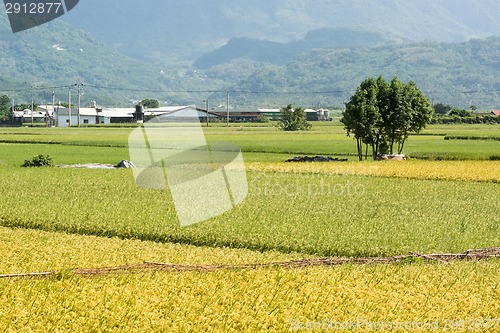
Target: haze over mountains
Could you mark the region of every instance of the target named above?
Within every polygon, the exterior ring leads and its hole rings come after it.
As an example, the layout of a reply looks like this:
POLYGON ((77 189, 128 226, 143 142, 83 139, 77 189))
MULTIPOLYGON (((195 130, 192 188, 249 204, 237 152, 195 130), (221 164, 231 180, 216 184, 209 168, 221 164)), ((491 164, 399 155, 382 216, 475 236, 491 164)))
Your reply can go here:
POLYGON ((338 49, 368 47, 399 42, 401 41, 396 38, 391 38, 385 34, 367 29, 355 28, 325 28, 309 31, 303 39, 285 43, 245 38, 231 38, 228 43, 218 49, 201 56, 194 62, 194 66, 200 69, 205 69, 237 59, 241 58, 278 65, 284 65, 291 61, 293 57, 311 50, 321 48, 329 48, 338 49))
POLYGON ((283 91, 292 93, 279 95, 271 94, 242 93, 239 97, 243 103, 266 103, 275 102, 279 105, 286 103, 305 103, 309 105, 340 105, 339 101, 348 101, 362 78, 383 76, 390 81, 395 75, 405 82, 414 81, 425 94, 435 102, 445 101, 453 106, 468 108, 472 105, 482 108, 499 106, 500 98, 500 37, 493 36, 486 39, 476 39, 461 43, 422 42, 380 46, 366 49, 342 49, 338 50, 326 49, 314 50, 296 57, 285 66, 269 66, 259 69, 233 87, 233 90, 248 92, 283 91))
POLYGON ((385 33, 389 33, 408 41, 460 41, 500 34, 500 3, 496 0, 345 0, 330 1, 326 0, 191 0, 187 1, 169 0, 86 0, 80 2, 78 8, 64 17, 67 22, 94 35, 98 39, 127 55, 138 58, 159 61, 165 59, 192 60, 223 45, 231 38, 242 37, 284 42, 301 39, 311 30, 332 27, 353 27, 362 26, 385 33))
MULTIPOLYGON (((57 20, 33 29, 14 34, 8 32, 9 28, 8 20, 2 12, 0 16, 0 89, 27 89, 16 94, 18 98, 30 99, 31 94, 44 96, 45 102, 52 101, 52 89, 38 92, 29 88, 60 86, 74 84, 81 80, 89 87, 93 85, 113 87, 142 88, 160 88, 151 84, 151 78, 158 78, 159 74, 155 66, 141 61, 135 60, 123 55, 95 39, 91 34, 76 30, 70 24, 57 20)), ((107 98, 100 94, 104 102, 113 102, 113 98, 107 98)), ((67 99, 67 88, 63 96, 67 99)), ((62 99, 62 95, 57 98, 62 99)))
MULTIPOLYGON (((436 101, 464 107, 474 104, 481 108, 500 108, 500 62, 499 38, 483 39, 492 35, 500 36, 500 2, 491 0, 411 0, 407 1, 367 0, 312 1, 282 0, 253 1, 203 0, 178 1, 84 0, 61 20, 18 34, 10 33, 4 13, 0 13, 0 88, 67 85, 80 79, 87 85, 84 101, 97 100, 99 104, 128 105, 135 99, 156 98, 171 104, 200 104, 208 98, 215 103, 225 101, 225 90, 232 90, 232 104, 237 107, 254 106, 282 106, 288 102, 305 105, 341 105, 365 77, 383 75, 389 80, 395 75, 406 81, 412 79, 436 101), (465 43, 472 38, 482 39, 465 43)), ((52 97, 48 90, 36 94, 40 100, 52 97)), ((19 97, 27 99, 31 93, 19 92, 19 97)))

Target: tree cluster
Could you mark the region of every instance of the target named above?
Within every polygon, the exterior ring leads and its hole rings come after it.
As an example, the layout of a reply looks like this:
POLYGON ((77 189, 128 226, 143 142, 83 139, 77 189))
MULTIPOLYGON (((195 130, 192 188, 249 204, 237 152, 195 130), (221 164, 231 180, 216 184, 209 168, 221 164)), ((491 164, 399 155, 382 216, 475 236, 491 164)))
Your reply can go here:
POLYGON ((433 109, 428 99, 417 87, 413 80, 406 84, 394 77, 390 84, 382 76, 377 79, 369 78, 365 79, 347 104, 341 120, 345 127, 348 136, 353 135, 356 140, 359 160, 367 159, 369 146, 374 160, 381 154, 401 153, 410 133, 416 133, 423 129, 432 118, 433 109))
POLYGON ((485 116, 473 116, 469 117, 449 116, 438 117, 432 119, 431 124, 500 124, 500 116, 487 115, 485 116))
POLYGON ((312 125, 307 122, 306 119, 305 109, 299 107, 293 108, 291 104, 290 104, 285 107, 281 109, 281 119, 278 123, 279 128, 285 131, 292 131, 309 130, 312 125))
MULTIPOLYGON (((435 114, 438 117, 446 116, 446 115, 450 116, 465 117, 470 117, 474 116, 474 113, 470 111, 468 110, 457 108, 456 107, 452 108, 450 105, 446 105, 442 103, 437 103, 433 106, 435 114)), ((471 109, 473 111, 477 111, 477 107, 473 105, 472 104, 471 109)))
POLYGON ((446 115, 447 114, 452 110, 452 106, 442 103, 437 103, 433 106, 436 114, 446 115))
POLYGON ((450 111, 449 116, 467 117, 471 117, 475 116, 473 112, 463 109, 455 108, 450 111))
POLYGON ((143 99, 140 104, 144 106, 144 108, 150 108, 154 109, 159 108, 160 105, 158 100, 154 99, 143 99))
POLYGON ((0 123, 5 122, 11 119, 12 115, 9 96, 4 95, 0 97, 0 123))

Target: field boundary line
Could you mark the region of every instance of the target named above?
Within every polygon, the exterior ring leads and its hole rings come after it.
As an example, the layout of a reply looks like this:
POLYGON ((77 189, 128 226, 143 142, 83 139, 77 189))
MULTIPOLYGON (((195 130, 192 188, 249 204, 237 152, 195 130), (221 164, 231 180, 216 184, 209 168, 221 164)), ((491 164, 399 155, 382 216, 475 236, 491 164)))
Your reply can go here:
MULTIPOLYGON (((89 277, 96 276, 108 276, 112 274, 134 274, 158 272, 204 272, 227 271, 234 270, 279 268, 290 269, 296 269, 321 266, 324 267, 330 267, 349 264, 366 265, 426 263, 433 262, 443 264, 447 264, 459 261, 474 261, 494 259, 500 259, 500 247, 494 247, 482 249, 473 249, 458 254, 444 253, 432 254, 412 253, 387 257, 357 258, 319 258, 295 260, 286 262, 261 263, 234 265, 188 265, 164 263, 145 261, 141 264, 128 265, 96 268, 76 269, 70 271, 72 275, 89 277)), ((25 278, 29 277, 34 278, 49 277, 62 273, 55 271, 46 271, 48 272, 36 273, 8 274, 0 275, 0 278, 25 278)))

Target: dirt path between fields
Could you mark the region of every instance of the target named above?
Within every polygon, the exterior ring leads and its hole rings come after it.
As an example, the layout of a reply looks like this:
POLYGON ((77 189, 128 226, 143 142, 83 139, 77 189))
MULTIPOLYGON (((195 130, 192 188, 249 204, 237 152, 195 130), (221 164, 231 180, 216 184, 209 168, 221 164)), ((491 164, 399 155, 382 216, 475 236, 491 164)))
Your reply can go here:
MULTIPOLYGON (((286 262, 258 263, 253 264, 231 265, 184 265, 150 262, 144 262, 140 264, 109 267, 80 269, 80 268, 70 271, 71 274, 83 276, 105 276, 113 274, 131 274, 157 272, 208 272, 228 270, 235 270, 278 267, 289 269, 303 268, 317 266, 332 266, 350 264, 359 264, 363 265, 376 264, 390 264, 436 262, 446 264, 461 261, 486 260, 496 258, 500 258, 500 247, 480 249, 469 250, 463 253, 457 254, 430 254, 412 253, 405 255, 386 257, 362 258, 325 258, 305 259, 286 262)), ((0 275, 0 278, 45 277, 55 275, 61 273, 56 271, 47 271, 49 272, 0 275)))

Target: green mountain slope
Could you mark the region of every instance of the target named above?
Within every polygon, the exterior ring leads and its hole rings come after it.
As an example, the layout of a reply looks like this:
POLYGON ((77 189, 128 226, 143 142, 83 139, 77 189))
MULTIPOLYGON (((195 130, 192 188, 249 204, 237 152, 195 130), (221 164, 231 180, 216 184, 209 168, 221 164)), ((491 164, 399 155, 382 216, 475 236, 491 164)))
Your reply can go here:
MULTIPOLYGON (((156 98, 169 104, 192 104, 203 105, 207 97, 212 103, 225 104, 225 91, 231 90, 231 104, 238 107, 255 106, 263 107, 282 106, 291 103, 307 106, 316 105, 340 105, 349 98, 356 87, 367 76, 383 75, 389 80, 395 75, 406 81, 412 79, 435 101, 467 108, 473 104, 481 108, 498 108, 500 104, 500 37, 493 37, 483 40, 473 40, 463 43, 445 43, 429 42, 379 46, 372 48, 338 49, 317 49, 297 56, 282 67, 239 57, 214 66, 201 73, 190 69, 187 64, 152 65, 126 57, 97 40, 90 34, 74 29, 71 25, 57 20, 37 28, 16 34, 10 33, 6 16, 0 13, 0 90, 19 90, 9 93, 19 100, 29 101, 33 93, 38 103, 50 102, 52 98, 52 89, 35 90, 31 87, 62 87, 56 90, 56 100, 67 100, 67 85, 74 84, 80 79, 85 85, 82 103, 88 104, 92 99, 103 105, 130 105, 132 100, 156 98)), ((302 43, 314 41, 305 48, 322 43, 332 43, 319 34, 311 33, 302 43)))
POLYGON ((387 32, 411 41, 463 41, 475 37, 483 38, 492 35, 500 35, 500 3, 496 0, 320 0, 263 0, 243 1, 221 0, 160 1, 156 0, 86 0, 62 18, 75 26, 91 33, 99 39, 124 54, 137 58, 163 62, 167 59, 192 60, 225 44, 229 39, 241 37, 282 42, 288 42, 303 38, 307 32, 315 29, 362 26, 379 31, 387 32))
MULTIPOLYGON (((7 79, 13 79, 38 86, 57 86, 75 84, 80 80, 88 85, 111 87, 117 86, 121 87, 134 88, 144 87, 151 88, 155 87, 154 81, 158 81, 159 71, 153 66, 125 57, 109 47, 93 38, 90 34, 78 31, 68 24, 58 20, 53 21, 48 24, 24 32, 13 34, 8 31, 8 21, 4 15, 0 15, 1 32, 0 37, 0 75, 7 79)), ((117 97, 121 94, 113 93, 113 97, 117 97)), ((4 84, 4 89, 9 87, 4 84)))
POLYGON ((283 65, 289 62, 297 55, 311 50, 317 48, 345 48, 368 47, 399 41, 398 39, 388 37, 382 33, 366 29, 354 28, 326 28, 311 31, 302 39, 292 42, 284 43, 244 38, 233 38, 226 44, 220 48, 204 55, 199 58, 194 62, 194 66, 201 69, 205 69, 241 58, 251 60, 258 62, 267 63, 278 65, 283 65))
MULTIPOLYGON (((19 101, 30 101, 33 94, 37 103, 47 103, 52 101, 52 89, 41 89, 41 87, 59 87, 56 91, 56 100, 68 101, 68 88, 63 86, 73 85, 80 81, 84 84, 82 102, 88 105, 92 99, 103 105, 130 105, 132 101, 147 98, 155 98, 175 104, 193 103, 194 96, 184 93, 169 93, 165 91, 207 88, 205 82, 201 83, 197 77, 184 75, 188 68, 180 65, 166 66, 159 66, 132 59, 121 54, 103 43, 96 40, 91 34, 75 29, 69 24, 59 20, 20 33, 12 34, 7 17, 1 12, 0 17, 0 90, 0 94, 7 94, 19 101), (13 92, 5 90, 17 90, 13 92)), ((76 88, 72 93, 75 101, 76 88)))
POLYGON ((259 104, 275 103, 282 105, 293 103, 304 105, 314 105, 319 103, 323 105, 339 105, 348 100, 359 83, 368 76, 376 77, 381 75, 390 80, 394 75, 405 81, 413 80, 434 102, 443 102, 466 108, 475 105, 481 108, 498 108, 500 104, 500 36, 480 40, 473 40, 463 43, 439 43, 433 42, 413 43, 352 50, 316 50, 301 55, 285 66, 269 66, 258 70, 231 90, 240 91, 234 98, 242 104, 254 103, 259 104))

